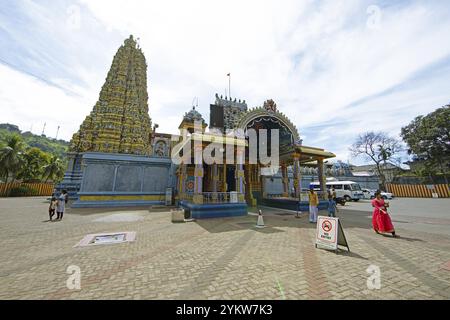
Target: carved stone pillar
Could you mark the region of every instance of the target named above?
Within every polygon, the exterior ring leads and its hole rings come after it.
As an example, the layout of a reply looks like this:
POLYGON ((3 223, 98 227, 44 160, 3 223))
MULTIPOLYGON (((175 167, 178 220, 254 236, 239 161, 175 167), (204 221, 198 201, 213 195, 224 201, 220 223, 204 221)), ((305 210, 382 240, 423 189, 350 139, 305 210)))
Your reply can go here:
POLYGON ((317 161, 318 171, 318 177, 320 184, 320 189, 322 192, 322 199, 325 199, 326 191, 326 180, 324 172, 324 165, 323 158, 319 158, 317 161))
POLYGON ((224 160, 223 167, 223 179, 222 184, 223 184, 222 188, 223 192, 227 192, 227 171, 226 167, 227 167, 226 163, 224 160))
POLYGON ((261 191, 262 197, 265 198, 267 197, 267 194, 265 184, 266 180, 266 176, 262 175, 262 172, 261 167, 262 166, 258 165, 257 173, 259 176, 260 181, 261 185, 260 189, 261 191))
POLYGON ((187 171, 186 165, 183 163, 181 163, 179 168, 178 169, 178 178, 179 183, 178 187, 180 198, 181 199, 185 193, 185 186, 187 171))
POLYGON ((289 197, 289 187, 288 172, 286 164, 282 164, 281 167, 282 174, 283 192, 282 196, 285 197, 289 197))
POLYGON ((245 189, 244 184, 245 174, 243 168, 243 163, 244 159, 243 158, 244 154, 243 151, 245 150, 237 149, 236 160, 235 179, 236 177, 236 190, 238 193, 239 202, 244 202, 245 189))
MULTIPOLYGON (((194 193, 193 202, 196 204, 202 204, 203 202, 203 180, 204 172, 203 165, 202 161, 199 161, 199 162, 195 164, 194 175, 194 193)), ((196 159, 203 159, 201 158, 202 146, 200 145, 198 146, 194 146, 196 155, 196 159), (197 154, 200 153, 200 155, 197 154)))
POLYGON ((301 172, 299 158, 300 160, 300 154, 296 153, 294 153, 293 156, 294 161, 293 166, 294 184, 295 196, 298 200, 300 198, 301 190, 301 172))
POLYGON ((219 177, 218 176, 218 167, 217 163, 214 163, 212 166, 212 192, 216 193, 217 191, 219 177))

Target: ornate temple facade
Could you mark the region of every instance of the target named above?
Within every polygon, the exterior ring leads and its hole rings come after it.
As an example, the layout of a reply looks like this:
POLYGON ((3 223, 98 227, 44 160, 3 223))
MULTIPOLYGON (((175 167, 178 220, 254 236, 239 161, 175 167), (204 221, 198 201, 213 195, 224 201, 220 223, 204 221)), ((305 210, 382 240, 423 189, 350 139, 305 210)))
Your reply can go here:
POLYGON ((131 35, 118 50, 94 108, 73 136, 70 145, 68 170, 58 189, 67 189, 75 201, 72 207, 137 206, 178 204, 195 218, 241 215, 247 214, 247 207, 259 204, 297 209, 300 202, 307 206, 304 189, 308 187, 303 176, 306 168, 313 168, 324 192, 325 188, 325 160, 336 155, 322 149, 303 145, 298 130, 286 115, 282 113, 271 98, 258 107, 249 110, 246 101, 215 95, 215 101, 210 106, 210 126, 195 107, 184 114, 179 125, 180 134, 176 136, 164 133, 155 132, 157 125, 153 128, 149 114, 147 87, 147 67, 144 55, 131 35), (279 158, 276 165, 268 164, 261 161, 259 150, 264 147, 269 153, 275 152, 279 158), (217 143, 220 147, 212 152, 223 157, 220 161, 209 162, 201 157, 217 143), (249 132, 253 133, 257 140, 257 162, 252 162, 252 136, 249 132), (272 131, 276 132, 276 138, 262 139, 260 133, 267 132, 270 137, 272 131), (276 150, 272 150, 270 139, 278 139, 276 150), (181 163, 174 161, 174 157, 183 154, 181 163), (232 129, 241 133, 234 136, 232 129), (199 153, 201 161, 196 160, 199 153))
POLYGON ((147 85, 147 64, 143 53, 131 35, 118 50, 113 60, 112 64, 100 93, 99 98, 92 111, 82 123, 78 132, 74 134, 69 147, 69 152, 97 152, 145 155, 151 155, 152 151, 151 144, 151 120, 149 116, 147 85))
MULTIPOLYGON (((259 107, 248 109, 245 101, 219 97, 216 93, 216 102, 210 105, 210 121, 209 132, 201 114, 193 108, 190 112, 186 113, 180 125, 180 130, 186 130, 188 134, 180 132, 180 140, 185 154, 190 154, 177 166, 177 198, 181 206, 194 218, 243 215, 247 214, 247 207, 259 204, 297 210, 301 204, 301 210, 307 210, 308 197, 305 191, 309 186, 310 179, 301 179, 305 168, 312 168, 324 192, 326 187, 325 178, 325 160, 336 156, 320 148, 304 146, 296 126, 280 111, 272 99, 267 100, 259 107), (275 167, 262 161, 260 150, 263 146, 268 147, 267 151, 271 153, 269 138, 272 131, 276 131, 278 139, 276 144, 279 164, 275 167), (214 143, 216 144, 214 161, 195 161, 195 156, 209 154, 214 143), (251 160, 252 147, 257 157, 256 163, 251 160), (267 131, 267 137, 262 138, 261 130, 267 131), (256 140, 252 141, 250 131, 254 132, 256 140), (194 121, 203 125, 195 127, 194 121)), ((327 202, 322 199, 321 207, 327 206, 327 202)))

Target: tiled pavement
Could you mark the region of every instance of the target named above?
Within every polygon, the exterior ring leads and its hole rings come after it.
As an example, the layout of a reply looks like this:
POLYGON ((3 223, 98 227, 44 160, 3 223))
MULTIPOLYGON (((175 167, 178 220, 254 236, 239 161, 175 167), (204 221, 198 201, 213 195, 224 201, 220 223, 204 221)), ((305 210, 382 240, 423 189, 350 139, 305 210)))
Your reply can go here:
POLYGON ((450 271, 444 267, 450 260, 450 234, 446 236, 400 230, 401 239, 376 235, 370 229, 369 213, 346 210, 341 213, 344 228, 351 252, 342 251, 338 254, 314 248, 314 226, 308 223, 306 215, 299 219, 282 211, 264 209, 266 229, 255 229, 256 217, 251 215, 238 218, 211 219, 172 225, 169 212, 150 212, 146 209, 69 209, 62 222, 45 222, 47 204, 44 198, 23 198, 19 199, 0 199, 0 299, 353 299, 450 299, 450 271), (117 231, 137 231, 136 242, 92 247, 74 247, 86 234, 117 231), (381 267, 381 289, 369 291, 366 282, 369 275, 365 270, 372 264, 381 267), (81 268, 81 290, 70 290, 65 286, 69 276, 66 271, 71 264, 81 268), (93 220, 119 213, 143 216, 142 221, 98 222, 93 220))

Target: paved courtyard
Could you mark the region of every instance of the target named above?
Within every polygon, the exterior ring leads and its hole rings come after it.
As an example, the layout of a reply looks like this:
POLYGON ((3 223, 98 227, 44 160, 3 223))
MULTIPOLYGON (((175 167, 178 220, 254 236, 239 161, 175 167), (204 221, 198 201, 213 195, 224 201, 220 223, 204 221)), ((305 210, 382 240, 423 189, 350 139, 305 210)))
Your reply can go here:
POLYGON ((45 198, 1 198, 0 203, 0 299, 354 299, 450 299, 450 199, 395 199, 391 201, 394 223, 401 238, 397 239, 376 235, 370 228, 370 202, 351 203, 338 214, 342 220, 351 253, 342 250, 339 254, 314 248, 315 226, 308 223, 306 214, 297 220, 290 211, 262 208, 267 228, 255 229, 256 216, 213 219, 177 224, 170 223, 170 212, 150 211, 146 208, 132 209, 69 209, 62 222, 47 222, 47 202, 45 198), (127 243, 82 247, 73 247, 87 234, 120 231, 136 231, 136 241, 127 243), (67 268, 74 265, 81 269, 81 290, 67 289, 67 268), (367 287, 368 269, 372 265, 379 266, 381 274, 381 288, 371 290, 367 287))

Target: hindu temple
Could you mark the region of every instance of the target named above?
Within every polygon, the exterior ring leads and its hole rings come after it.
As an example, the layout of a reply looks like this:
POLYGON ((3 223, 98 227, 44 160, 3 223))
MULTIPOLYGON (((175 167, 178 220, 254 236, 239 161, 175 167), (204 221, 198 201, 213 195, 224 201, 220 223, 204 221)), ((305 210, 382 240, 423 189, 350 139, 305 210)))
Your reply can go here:
POLYGON ((263 205, 293 209, 307 206, 307 195, 305 191, 312 180, 320 181, 321 190, 325 192, 325 160, 336 156, 323 149, 304 145, 296 127, 271 98, 251 109, 245 100, 215 95, 215 101, 210 105, 209 125, 196 107, 191 107, 180 118, 179 131, 177 135, 156 132, 149 115, 147 84, 147 66, 144 54, 137 43, 131 35, 118 50, 99 95, 99 99, 70 142, 68 170, 59 188, 67 189, 74 200, 72 207, 100 207, 125 206, 176 205, 184 208, 194 218, 206 218, 239 215, 246 215, 249 207, 263 205), (267 156, 273 160, 269 164, 266 160, 267 156))

